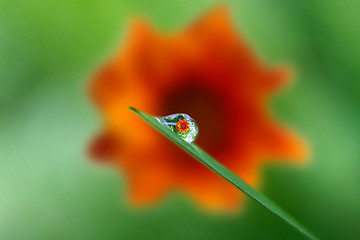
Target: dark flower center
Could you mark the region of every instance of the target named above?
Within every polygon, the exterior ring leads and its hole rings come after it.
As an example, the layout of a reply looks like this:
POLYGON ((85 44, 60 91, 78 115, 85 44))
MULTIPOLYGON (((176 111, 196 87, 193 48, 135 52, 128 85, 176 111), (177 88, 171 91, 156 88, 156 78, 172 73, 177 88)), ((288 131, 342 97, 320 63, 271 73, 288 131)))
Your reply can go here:
MULTIPOLYGON (((162 114, 167 115, 175 113, 185 113, 191 116, 198 124, 200 133, 198 139, 196 140, 198 144, 206 150, 211 151, 223 150, 222 148, 226 146, 227 135, 229 132, 229 125, 227 122, 224 105, 225 104, 220 97, 208 90, 198 87, 191 87, 187 86, 182 88, 177 88, 173 91, 170 91, 163 101, 164 105, 162 114)), ((186 124, 182 123, 179 126, 183 129, 187 128, 186 124)))

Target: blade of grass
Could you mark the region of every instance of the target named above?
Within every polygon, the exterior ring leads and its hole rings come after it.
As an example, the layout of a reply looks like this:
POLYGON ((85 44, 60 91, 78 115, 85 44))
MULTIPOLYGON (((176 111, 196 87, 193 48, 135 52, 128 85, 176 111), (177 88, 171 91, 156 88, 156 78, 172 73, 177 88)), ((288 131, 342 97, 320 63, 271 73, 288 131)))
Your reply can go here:
POLYGON ((310 239, 318 239, 304 227, 272 201, 267 197, 254 189, 231 171, 208 154, 196 145, 192 143, 191 144, 185 141, 172 132, 171 130, 164 126, 160 123, 152 116, 132 107, 128 108, 157 130, 171 140, 196 159, 209 168, 222 177, 256 201, 262 205, 267 209, 280 218, 303 235, 310 239))

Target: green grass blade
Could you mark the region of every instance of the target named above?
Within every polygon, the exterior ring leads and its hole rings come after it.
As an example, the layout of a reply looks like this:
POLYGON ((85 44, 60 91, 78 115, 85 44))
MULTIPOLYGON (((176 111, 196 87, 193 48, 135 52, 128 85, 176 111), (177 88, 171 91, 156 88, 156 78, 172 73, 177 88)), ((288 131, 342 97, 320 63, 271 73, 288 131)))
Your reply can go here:
POLYGON ((192 143, 190 144, 179 137, 166 127, 160 123, 152 116, 132 107, 128 108, 160 132, 175 143, 192 156, 206 166, 222 177, 253 199, 262 205, 266 208, 309 239, 318 239, 299 223, 283 210, 276 204, 267 197, 254 189, 231 171, 208 154, 196 145, 192 143))

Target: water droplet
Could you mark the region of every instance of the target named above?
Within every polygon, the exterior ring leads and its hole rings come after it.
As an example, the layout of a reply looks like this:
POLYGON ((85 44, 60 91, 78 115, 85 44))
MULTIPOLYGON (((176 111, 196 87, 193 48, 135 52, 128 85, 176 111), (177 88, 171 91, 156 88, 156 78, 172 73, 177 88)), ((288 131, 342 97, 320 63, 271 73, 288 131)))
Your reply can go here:
POLYGON ((196 123, 189 115, 181 113, 177 114, 174 114, 162 117, 155 117, 159 122, 168 128, 177 135, 186 141, 186 142, 191 143, 195 140, 198 134, 198 127, 196 123))

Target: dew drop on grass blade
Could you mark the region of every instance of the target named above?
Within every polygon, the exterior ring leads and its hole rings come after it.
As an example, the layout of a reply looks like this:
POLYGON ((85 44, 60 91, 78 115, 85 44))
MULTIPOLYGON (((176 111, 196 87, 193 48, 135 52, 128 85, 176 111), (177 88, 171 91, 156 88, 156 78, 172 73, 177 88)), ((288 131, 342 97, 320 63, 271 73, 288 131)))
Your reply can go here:
POLYGON ((180 136, 174 133, 166 124, 162 124, 158 119, 159 119, 137 109, 132 107, 128 108, 140 117, 146 122, 164 135, 175 143, 189 154, 206 166, 225 179, 243 192, 251 198, 252 198, 281 219, 295 229, 304 236, 310 239, 316 240, 319 239, 315 236, 281 208, 266 196, 263 194, 257 191, 245 182, 231 171, 208 154, 194 143, 190 143, 186 141, 180 136))

